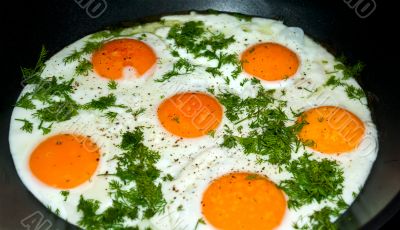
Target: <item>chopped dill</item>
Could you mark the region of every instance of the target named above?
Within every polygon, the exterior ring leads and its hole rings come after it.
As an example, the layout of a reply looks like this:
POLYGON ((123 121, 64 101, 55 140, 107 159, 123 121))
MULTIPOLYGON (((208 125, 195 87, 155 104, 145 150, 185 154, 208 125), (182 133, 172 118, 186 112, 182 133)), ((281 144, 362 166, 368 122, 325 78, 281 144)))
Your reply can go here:
POLYGON ((14 119, 17 121, 23 122, 23 126, 20 129, 26 132, 31 133, 32 133, 33 129, 33 123, 29 121, 26 119, 14 119))
POLYGON ((240 82, 240 86, 242 86, 243 87, 246 83, 247 82, 250 80, 247 78, 246 78, 244 79, 240 82))
MULTIPOLYGON (((241 71, 241 65, 236 54, 225 53, 221 50, 228 48, 235 40, 233 36, 227 37, 222 33, 218 32, 213 32, 206 28, 202 21, 191 21, 181 24, 177 24, 172 26, 166 38, 174 40, 176 47, 184 49, 196 58, 203 57, 209 60, 217 60, 217 66, 213 67, 209 67, 205 70, 214 76, 218 76, 223 75, 219 69, 224 65, 231 64, 236 67, 231 77, 236 78, 241 71)), ((181 74, 179 74, 172 72, 166 76, 176 76, 181 74)))
POLYGON ((42 130, 42 134, 45 135, 49 133, 50 133, 52 125, 54 124, 52 123, 46 127, 43 125, 44 121, 42 120, 39 125, 38 128, 40 130, 42 130))
POLYGON ((118 84, 116 81, 112 80, 110 81, 109 81, 107 85, 109 89, 114 90, 117 88, 118 84))
POLYGON ((160 172, 155 165, 160 158, 160 154, 150 149, 143 144, 143 132, 140 128, 136 128, 133 132, 124 132, 120 146, 124 153, 113 159, 117 161, 116 173, 110 176, 117 177, 109 182, 109 187, 110 195, 112 198, 112 205, 102 212, 98 212, 100 205, 99 201, 91 199, 86 199, 81 195, 77 209, 83 215, 77 223, 82 227, 90 229, 109 229, 124 228, 123 224, 126 220, 147 219, 164 210, 166 203, 161 190, 161 183, 156 184, 156 180, 160 177, 160 172), (133 183, 135 187, 126 187, 133 183))
POLYGON ((183 211, 183 205, 179 205, 177 208, 177 211, 183 211))
POLYGON ((174 179, 174 177, 170 174, 168 174, 162 177, 163 182, 164 181, 173 181, 174 179))
POLYGON ((306 204, 309 204, 315 201, 319 203, 324 200, 333 200, 342 194, 344 177, 343 176, 343 171, 338 164, 334 161, 326 159, 321 160, 321 161, 310 159, 311 154, 306 153, 298 159, 294 160, 287 164, 286 168, 293 176, 292 178, 281 182, 279 186, 282 188, 289 197, 288 204, 289 208, 298 208, 306 204))
POLYGON ((100 48, 103 44, 103 42, 93 41, 88 41, 88 43, 87 41, 81 51, 84 54, 90 54, 94 52, 100 48))
POLYGON ((113 122, 116 118, 118 114, 118 113, 110 111, 106 113, 105 113, 104 117, 105 117, 111 122, 113 122))
POLYGON ((365 97, 365 95, 364 91, 360 88, 356 88, 355 86, 351 85, 347 85, 345 89, 345 91, 347 95, 350 99, 353 99, 360 100, 365 97))
POLYGON ((62 190, 64 191, 60 191, 60 194, 64 197, 64 201, 67 201, 68 198, 70 193, 68 190, 62 190))
POLYGON ((75 69, 75 74, 78 75, 84 75, 84 76, 88 75, 89 71, 92 70, 92 64, 88 59, 84 58, 85 55, 90 54, 101 48, 102 44, 103 45, 104 41, 87 41, 83 47, 79 50, 75 50, 63 59, 64 63, 66 64, 71 63, 76 61, 79 63, 78 64, 75 69))
POLYGON ((94 99, 90 102, 82 106, 83 109, 92 110, 99 110, 101 111, 106 109, 110 107, 120 107, 122 108, 126 106, 116 104, 116 98, 114 94, 108 94, 110 95, 99 97, 101 98, 95 99, 94 99))
POLYGON ((324 86, 331 86, 333 89, 339 86, 345 87, 345 91, 349 99, 360 100, 365 97, 365 93, 364 92, 361 88, 357 88, 353 85, 347 83, 346 80, 350 79, 351 78, 357 78, 361 73, 365 66, 362 62, 358 61, 355 65, 348 65, 345 58, 343 56, 336 59, 337 63, 334 67, 334 72, 331 73, 341 72, 343 76, 340 78, 334 75, 331 75, 325 83, 324 86))
MULTIPOLYGON (((61 77, 58 78, 54 76, 47 78, 42 78, 41 75, 45 67, 44 60, 47 53, 43 46, 40 55, 36 65, 34 68, 21 68, 23 77, 27 83, 33 86, 33 88, 31 92, 26 93, 17 101, 15 106, 35 111, 36 107, 33 101, 36 100, 41 102, 46 106, 33 112, 33 116, 39 119, 40 123, 37 129, 42 130, 43 134, 50 133, 53 122, 60 122, 68 120, 77 115, 77 111, 79 106, 70 96, 73 91, 72 84, 74 80, 72 79, 63 81, 61 77), (44 124, 47 122, 51 122, 51 124, 44 124)), ((29 122, 24 121, 23 130, 29 132, 33 132, 33 125, 29 122)))
POLYGON ((193 72, 195 68, 195 65, 191 64, 187 59, 181 58, 177 61, 177 62, 173 64, 173 69, 170 71, 164 74, 161 79, 157 79, 154 81, 159 82, 163 82, 168 80, 176 76, 188 74, 193 72))
POLYGON ((324 85, 327 86, 333 86, 331 87, 335 88, 339 86, 342 86, 343 84, 344 83, 340 81, 336 76, 332 75, 332 77, 331 75, 327 81, 326 81, 324 85))
POLYGON ((340 199, 336 202, 335 207, 326 206, 317 211, 316 211, 308 217, 310 222, 302 226, 300 226, 296 223, 294 226, 295 229, 300 229, 304 230, 308 229, 317 230, 324 229, 331 230, 335 230, 339 229, 337 223, 331 221, 332 216, 333 217, 338 217, 341 213, 343 211, 348 208, 348 204, 346 204, 342 198, 338 198, 340 199))
POLYGON ((34 68, 27 68, 21 67, 21 70, 23 78, 24 83, 31 84, 36 84, 39 82, 40 82, 41 75, 46 65, 45 64, 45 60, 47 57, 47 51, 45 47, 43 46, 42 46, 38 60, 34 68))
POLYGON ((53 76, 53 77, 45 79, 41 79, 41 80, 36 86, 30 95, 31 99, 35 99, 41 101, 41 102, 52 103, 54 97, 57 97, 66 99, 70 99, 69 96, 72 93, 73 89, 72 87, 73 79, 72 79, 68 81, 63 81, 59 82, 56 77, 53 76))
POLYGON ((204 224, 202 225, 206 224, 204 220, 205 219, 199 218, 196 223, 194 230, 198 230, 196 229, 198 228, 200 224, 204 224))
POLYGON ((64 99, 66 100, 61 101, 53 102, 48 106, 44 108, 37 110, 33 115, 39 119, 44 122, 60 122, 68 120, 77 115, 79 106, 76 103, 76 102, 69 98, 64 99))
POLYGON ((232 131, 225 127, 225 134, 221 146, 229 148, 232 148, 239 144, 243 147, 245 154, 255 154, 268 157, 266 161, 280 166, 289 162, 291 158, 291 152, 296 150, 300 144, 296 135, 305 123, 296 123, 290 126, 286 125, 289 119, 282 109, 286 103, 277 99, 273 98, 274 90, 266 90, 260 88, 256 97, 243 99, 236 95, 228 93, 217 95, 218 100, 226 109, 225 115, 235 126, 248 119, 250 131, 248 136, 243 137, 233 135, 232 131))
POLYGON ((92 69, 92 64, 89 60, 85 59, 81 59, 75 69, 75 73, 76 75, 80 75, 87 76, 92 69))
POLYGON ((359 61, 356 62, 356 64, 352 65, 349 64, 344 56, 340 56, 342 57, 339 57, 335 60, 338 62, 334 67, 334 69, 338 71, 342 71, 343 75, 343 80, 346 80, 352 78, 356 78, 360 75, 363 70, 365 66, 365 65, 363 62, 359 61))
POLYGON ((219 69, 218 67, 207 67, 206 70, 206 72, 210 73, 213 77, 220 76, 222 75, 222 73, 219 69))
POLYGON ((36 107, 33 103, 31 97, 31 93, 25 93, 24 95, 20 97, 18 101, 16 102, 15 106, 18 107, 23 108, 29 110, 35 109, 36 107))
POLYGON ((140 108, 137 110, 132 112, 132 115, 136 118, 141 114, 143 114, 146 110, 146 108, 142 108, 144 107, 140 108))

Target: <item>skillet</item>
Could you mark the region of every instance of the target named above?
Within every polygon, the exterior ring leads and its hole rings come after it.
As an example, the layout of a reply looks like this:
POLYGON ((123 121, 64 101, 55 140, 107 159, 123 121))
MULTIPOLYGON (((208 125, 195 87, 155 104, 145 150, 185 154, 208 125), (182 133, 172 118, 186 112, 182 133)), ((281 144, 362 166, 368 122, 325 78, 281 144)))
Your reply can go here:
POLYGON ((1 126, 0 181, 0 229, 76 229, 47 210, 40 202, 35 199, 23 185, 17 175, 9 151, 8 132, 12 108, 22 88, 19 66, 33 66, 42 43, 46 46, 51 56, 67 45, 84 36, 110 26, 126 25, 132 22, 155 20, 161 15, 187 12, 191 10, 203 11, 210 9, 226 12, 237 12, 250 15, 283 20, 286 25, 302 27, 305 33, 324 46, 335 55, 344 54, 352 63, 360 59, 367 65, 359 82, 367 92, 370 106, 379 134, 379 142, 380 148, 377 159, 363 190, 350 208, 338 221, 342 229, 375 229, 380 227, 400 209, 400 133, 400 111, 399 94, 396 83, 394 42, 394 33, 390 34, 391 23, 388 3, 369 0, 359 1, 363 4, 357 7, 356 0, 317 1, 285 0, 255 0, 247 1, 233 0, 229 1, 217 0, 188 1, 182 0, 165 1, 161 0, 148 1, 144 0, 76 0, 54 1, 47 0, 39 2, 23 1, 15 2, 13 6, 3 6, 6 33, 2 36, 3 54, 7 59, 3 72, 0 95, 1 101, 1 126), (366 16, 361 10, 368 3, 376 5, 376 9, 366 16), (82 7, 89 2, 93 4, 88 7, 82 7))

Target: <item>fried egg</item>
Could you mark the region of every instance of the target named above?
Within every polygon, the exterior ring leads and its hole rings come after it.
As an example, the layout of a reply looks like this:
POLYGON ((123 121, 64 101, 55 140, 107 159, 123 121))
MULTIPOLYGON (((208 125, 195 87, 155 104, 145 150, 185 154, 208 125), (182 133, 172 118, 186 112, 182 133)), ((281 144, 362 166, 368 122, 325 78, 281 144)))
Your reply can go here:
MULTIPOLYGON (((11 119, 9 138, 10 148, 17 172, 24 184, 39 201, 69 223, 82 227, 82 212, 77 209, 82 197, 99 201, 98 214, 113 206, 110 184, 115 178, 119 164, 115 159, 125 151, 121 147, 122 135, 139 127, 143 130, 143 144, 161 155, 155 165, 161 175, 155 181, 161 185, 165 208, 149 218, 123 218, 121 226, 158 229, 291 229, 296 224, 306 224, 312 221, 308 217, 325 206, 334 206, 332 200, 314 201, 303 205, 299 208, 289 208, 289 197, 279 184, 292 178, 292 174, 284 167, 265 161, 261 163, 255 154, 245 154, 242 145, 227 148, 221 145, 227 133, 227 127, 240 127, 240 134, 235 130, 233 135, 250 135, 254 131, 249 121, 233 122, 227 113, 228 109, 218 98, 218 93, 233 93, 243 99, 256 97, 260 87, 273 91, 274 98, 285 102, 282 112, 288 116, 290 124, 305 122, 296 136, 305 146, 291 153, 291 159, 297 159, 307 153, 311 153, 311 159, 320 160, 326 159, 336 162, 343 171, 343 191, 341 196, 346 204, 350 205, 365 182, 378 152, 377 135, 365 97, 356 100, 349 98, 347 88, 339 86, 329 87, 325 84, 334 72, 338 78, 344 76, 335 67, 335 58, 321 46, 305 35, 301 28, 285 26, 281 21, 259 18, 243 19, 225 14, 209 15, 193 13, 186 15, 164 16, 161 21, 122 29, 114 36, 109 30, 86 36, 63 49, 47 61, 40 78, 49 79, 55 76, 58 82, 71 81, 71 92, 68 96, 51 94, 51 101, 32 99, 35 110, 15 106, 11 119), (188 46, 184 40, 171 39, 170 31, 187 22, 201 22, 211 36, 220 33, 219 41, 232 39, 227 46, 205 40, 203 50, 188 46), (72 105, 77 111, 68 119, 59 118, 49 123, 38 117, 38 111, 57 101, 61 101, 64 96, 78 103, 72 105), (103 107, 93 102, 111 96, 111 106, 103 107), (22 121, 32 125, 31 132, 21 129, 22 121), (219 51, 213 54, 201 52, 214 49, 219 51), (170 175, 171 180, 160 180, 165 175, 170 175), (88 45, 101 44, 89 50, 88 45), (240 71, 234 72, 239 65, 240 71)), ((35 85, 29 84, 21 91, 20 98, 38 94, 35 85)), ((359 88, 358 82, 351 78, 345 80, 348 87, 359 88)))

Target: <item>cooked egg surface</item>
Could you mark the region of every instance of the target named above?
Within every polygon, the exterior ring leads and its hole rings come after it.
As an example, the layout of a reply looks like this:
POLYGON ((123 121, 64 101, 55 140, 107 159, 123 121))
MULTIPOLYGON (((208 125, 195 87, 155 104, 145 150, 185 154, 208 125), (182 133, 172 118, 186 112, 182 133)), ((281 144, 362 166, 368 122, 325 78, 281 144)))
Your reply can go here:
MULTIPOLYGON (((139 128, 143 131, 143 145, 161 155, 153 164, 160 171, 153 183, 162 185, 162 195, 165 200, 164 209, 149 218, 122 219, 123 226, 157 229, 292 229, 295 223, 307 224, 309 216, 327 205, 333 205, 332 201, 312 202, 295 209, 288 206, 290 197, 278 186, 281 182, 292 178, 292 174, 283 167, 260 160, 256 154, 246 154, 241 144, 228 149, 221 145, 226 135, 233 135, 237 140, 254 132, 252 124, 241 117, 242 121, 232 122, 226 108, 218 98, 219 93, 231 93, 244 98, 255 97, 260 87, 267 90, 274 89, 273 97, 286 103, 282 110, 291 120, 290 124, 306 121, 297 138, 308 145, 291 153, 291 159, 297 159, 308 151, 311 159, 335 161, 343 171, 343 200, 350 206, 364 184, 377 154, 377 133, 364 97, 358 100, 349 98, 345 88, 325 86, 327 81, 335 70, 336 59, 321 46, 306 36, 300 28, 288 27, 279 21, 259 18, 245 20, 224 14, 206 15, 192 14, 163 17, 161 22, 150 23, 121 30, 117 36, 103 31, 102 36, 89 35, 68 46, 50 58, 40 76, 43 80, 55 76, 58 82, 71 81, 70 99, 77 103, 71 106, 77 110, 71 118, 49 122, 39 119, 41 109, 45 109, 51 102, 37 99, 32 100, 35 110, 15 107, 11 118, 9 138, 11 152, 17 172, 25 185, 37 199, 59 216, 72 224, 81 226, 82 212, 77 210, 81 197, 99 201, 96 213, 100 214, 113 205, 110 183, 117 178, 119 164, 117 158, 127 151, 122 146, 123 134, 139 128), (173 40, 169 35, 170 29, 188 22, 203 22, 207 36, 221 32, 230 44, 226 46, 206 46, 208 50, 217 49, 216 55, 197 50, 197 46, 186 49, 185 33, 198 33, 202 29, 183 31, 173 40), (87 42, 102 42, 101 46, 89 52, 82 51, 87 42), (32 122, 32 132, 22 130, 23 121, 32 122), (92 102, 107 97, 109 106, 92 102), (82 56, 70 61, 65 59, 75 52, 82 56), (227 133, 227 127, 234 127, 234 133, 227 133), (306 115, 298 119, 293 113, 306 115), (160 179, 170 174, 171 179, 160 179)), ((30 84, 23 89, 20 99, 27 93, 38 95, 35 86, 30 84)), ((62 100, 66 96, 51 94, 52 103, 62 100)), ((351 77, 345 84, 354 87, 360 87, 351 77)), ((126 184, 124 189, 133 189, 138 185, 126 184)), ((241 113, 241 107, 237 104, 237 114, 241 113)))
POLYGON ((85 182, 93 175, 97 167, 99 159, 99 150, 96 144, 92 142, 89 138, 77 135, 65 134, 60 134, 48 138, 38 145, 32 153, 31 152, 29 163, 31 172, 41 181, 47 185, 62 189, 68 189, 76 187, 85 182))
POLYGON ((92 58, 93 68, 100 76, 110 79, 118 79, 123 77, 123 70, 125 67, 130 68, 128 67, 134 68, 134 71, 138 77, 142 76, 146 72, 156 63, 156 56, 153 50, 145 43, 141 41, 134 39, 116 39, 111 41, 107 42, 98 50, 94 53, 92 58))
POLYGON ((274 43, 261 43, 250 47, 242 54, 241 61, 243 64, 243 69, 248 73, 254 76, 263 80, 271 81, 282 80, 290 77, 294 75, 298 69, 299 61, 296 54, 292 51, 284 46, 274 43))
POLYGON ((202 205, 202 211, 206 219, 214 226, 220 229, 273 229, 281 223, 286 209, 286 200, 282 191, 266 178, 257 174, 245 173, 230 173, 214 180, 203 194, 202 205), (246 210, 246 215, 242 215, 244 210, 246 210))
POLYGON ((205 135, 215 130, 218 126, 222 118, 222 109, 220 104, 211 96, 201 93, 181 93, 173 96, 165 100, 158 108, 158 117, 162 125, 170 132, 180 137, 197 137, 205 135))
POLYGON ((359 146, 359 144, 364 134, 365 130, 364 124, 359 118, 347 110, 331 106, 324 106, 307 110, 299 120, 305 119, 306 124, 299 133, 299 136, 302 141, 311 141, 311 147, 314 149, 323 153, 339 153, 348 152, 359 146))

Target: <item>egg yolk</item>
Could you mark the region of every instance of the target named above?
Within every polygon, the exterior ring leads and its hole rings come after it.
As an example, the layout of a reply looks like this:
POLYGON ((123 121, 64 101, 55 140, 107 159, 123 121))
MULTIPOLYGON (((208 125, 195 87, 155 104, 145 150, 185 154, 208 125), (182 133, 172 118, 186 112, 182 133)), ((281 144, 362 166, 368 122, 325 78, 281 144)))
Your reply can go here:
POLYGON ((118 40, 113 40, 102 45, 102 47, 93 54, 92 59, 93 69, 102 77, 115 80, 123 77, 123 69, 126 67, 133 67, 136 71, 137 76, 141 76, 151 68, 156 62, 156 56, 152 48, 143 42, 138 40, 132 39, 116 39, 118 40))
POLYGON ((271 43, 262 43, 254 45, 244 51, 241 58, 242 65, 245 72, 262 80, 272 81, 281 80, 289 78, 294 75, 297 71, 299 64, 299 60, 297 56, 294 52, 282 45, 275 43, 271 43))
POLYGON ((298 135, 301 141, 310 143, 310 147, 320 152, 329 154, 336 153, 341 153, 350 151, 357 147, 363 137, 365 130, 364 123, 356 116, 352 113, 344 109, 333 106, 324 106, 320 107, 314 108, 303 113, 298 120, 299 122, 305 119, 306 123, 298 135))
POLYGON ((191 138, 202 136, 207 134, 216 129, 220 123, 222 118, 222 108, 218 101, 213 97, 203 93, 195 93, 192 92, 188 93, 183 93, 175 95, 163 101, 158 109, 158 117, 163 127, 171 133, 180 137, 191 138))
POLYGON ((50 186, 61 189, 71 189, 89 180, 95 171, 98 165, 100 155, 98 146, 88 138, 80 135, 64 134, 60 134, 48 138, 39 144, 34 150, 30 157, 29 164, 31 172, 42 182, 50 186))
POLYGON ((263 230, 275 229, 281 222, 286 210, 286 200, 282 191, 273 183, 263 176, 249 173, 230 173, 215 180, 210 184, 204 193, 201 204, 202 208, 202 212, 206 220, 217 229, 232 230, 242 229, 263 230))

